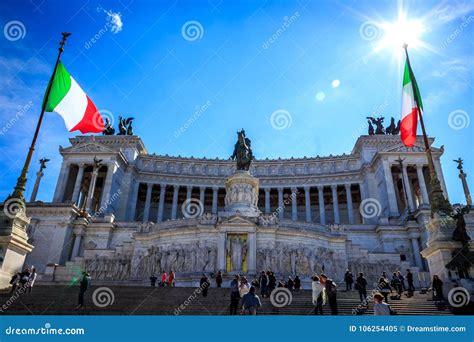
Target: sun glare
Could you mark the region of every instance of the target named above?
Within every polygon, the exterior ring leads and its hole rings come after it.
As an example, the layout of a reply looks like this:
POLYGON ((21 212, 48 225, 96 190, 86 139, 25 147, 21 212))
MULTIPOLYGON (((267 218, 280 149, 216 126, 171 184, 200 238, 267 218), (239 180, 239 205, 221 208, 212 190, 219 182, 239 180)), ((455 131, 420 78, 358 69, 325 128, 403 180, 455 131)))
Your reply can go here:
POLYGON ((423 25, 421 21, 412 20, 410 21, 404 19, 400 19, 396 22, 392 23, 385 23, 381 24, 383 31, 383 36, 379 44, 378 49, 392 48, 396 52, 400 51, 405 43, 412 48, 419 47, 421 42, 421 36, 425 30, 423 25))

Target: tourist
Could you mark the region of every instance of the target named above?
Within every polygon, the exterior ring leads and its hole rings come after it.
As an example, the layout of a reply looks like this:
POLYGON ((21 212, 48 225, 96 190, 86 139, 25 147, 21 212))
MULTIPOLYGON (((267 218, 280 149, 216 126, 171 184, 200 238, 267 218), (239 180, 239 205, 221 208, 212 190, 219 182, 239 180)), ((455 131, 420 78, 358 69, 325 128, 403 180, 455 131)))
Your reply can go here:
POLYGON ((216 276, 216 284, 217 288, 221 288, 222 283, 223 281, 222 274, 221 270, 220 272, 219 270, 216 276))
POLYGON ((239 294, 241 299, 245 294, 247 294, 248 293, 250 289, 250 285, 248 282, 246 277, 244 276, 241 281, 239 287, 239 294))
POLYGON ((398 277, 402 287, 402 291, 406 291, 405 281, 405 277, 402 275, 400 271, 397 271, 397 277, 398 277))
POLYGON ((19 280, 21 276, 21 272, 17 272, 17 273, 13 275, 10 281, 10 283, 12 286, 10 293, 13 293, 16 289, 19 282, 19 280))
POLYGON ((322 285, 319 278, 316 274, 311 278, 312 280, 312 302, 315 307, 314 310, 314 314, 318 316, 318 311, 322 316, 323 314, 323 305, 325 305, 326 298, 325 293, 325 288, 323 284, 322 285))
POLYGON ((379 293, 377 293, 373 296, 374 300, 374 315, 390 315, 391 313, 390 305, 383 301, 385 296, 379 293))
POLYGON ((347 269, 345 274, 344 278, 346 285, 346 291, 348 291, 352 290, 353 278, 353 276, 351 272, 347 269))
POLYGON ((201 279, 200 280, 200 287, 202 290, 202 295, 203 297, 207 297, 208 289, 210 286, 210 282, 208 277, 204 274, 203 274, 201 279))
POLYGON ((232 280, 230 285, 231 291, 231 300, 230 311, 230 315, 236 315, 238 307, 240 300, 239 286, 240 284, 240 275, 236 274, 234 279, 232 280))
POLYGON ((432 284, 433 295, 435 300, 438 301, 442 301, 444 300, 443 287, 443 282, 439 277, 438 275, 434 275, 433 277, 432 284))
POLYGON ((274 272, 269 271, 267 272, 268 280, 268 294, 270 295, 273 290, 275 289, 277 283, 276 278, 274 274, 274 272))
POLYGON ((83 272, 82 274, 82 278, 80 282, 80 290, 79 295, 78 304, 75 309, 83 309, 84 303, 84 295, 90 286, 90 276, 87 272, 83 272))
POLYGON ((299 291, 301 287, 301 281, 299 277, 297 275, 294 279, 294 289, 297 291, 299 291))
POLYGON ((151 286, 154 287, 155 287, 156 282, 158 278, 154 275, 156 274, 152 274, 152 276, 150 278, 151 286))
POLYGON ((164 271, 161 277, 161 287, 165 287, 167 282, 167 273, 164 271))
POLYGON ((26 268, 20 273, 19 282, 19 283, 21 287, 25 287, 29 279, 30 274, 30 270, 27 268, 26 268))
POLYGON ((268 296, 268 278, 265 272, 266 271, 262 271, 259 278, 260 288, 262 298, 264 298, 268 296))
POLYGON ((169 288, 174 287, 175 279, 175 275, 173 271, 170 271, 170 273, 168 277, 168 286, 171 287, 169 288))
POLYGON ((385 271, 383 272, 382 273, 381 277, 385 279, 383 280, 388 283, 389 282, 386 272, 385 271))
POLYGON ((402 288, 400 280, 396 272, 394 272, 392 277, 391 284, 392 288, 394 288, 398 295, 398 299, 402 298, 401 297, 402 292, 402 288))
POLYGON ((32 266, 31 273, 29 276, 29 278, 27 284, 28 293, 31 293, 36 279, 37 278, 37 274, 36 270, 34 266, 32 266))
POLYGON ((330 279, 324 274, 320 274, 320 278, 321 284, 325 285, 325 290, 328 300, 332 315, 336 315, 338 314, 337 301, 337 286, 332 279, 330 279))
POLYGON ((367 296, 367 285, 368 285, 367 281, 362 272, 361 271, 356 279, 355 288, 359 293, 360 301, 368 307, 367 296))
POLYGON ((292 277, 288 277, 288 281, 286 282, 285 287, 292 291, 294 288, 294 281, 290 278, 292 277))
POLYGON ((388 294, 392 292, 392 290, 389 283, 388 284, 388 280, 382 276, 382 277, 379 278, 378 284, 378 288, 381 293, 383 296, 386 303, 388 303, 388 294))
POLYGON ((413 281, 413 273, 409 270, 411 269, 407 269, 406 280, 407 278, 408 286, 408 292, 414 292, 415 290, 414 284, 413 281))
POLYGON ((262 306, 259 298, 255 293, 255 287, 251 286, 253 287, 250 287, 249 292, 247 293, 243 296, 241 301, 242 309, 241 313, 245 315, 256 315, 257 311, 258 308, 262 306))

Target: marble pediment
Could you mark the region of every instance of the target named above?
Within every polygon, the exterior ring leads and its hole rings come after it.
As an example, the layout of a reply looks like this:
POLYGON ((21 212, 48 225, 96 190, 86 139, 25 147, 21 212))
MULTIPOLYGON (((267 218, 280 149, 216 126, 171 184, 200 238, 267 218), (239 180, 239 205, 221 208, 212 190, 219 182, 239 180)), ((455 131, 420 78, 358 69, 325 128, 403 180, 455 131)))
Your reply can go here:
POLYGON ((92 154, 97 153, 113 153, 117 152, 113 150, 108 147, 98 143, 94 142, 89 142, 91 143, 86 143, 80 144, 65 148, 60 147, 60 152, 63 153, 88 153, 92 154))
POLYGON ((251 218, 247 218, 243 216, 237 215, 235 215, 228 218, 223 219, 220 224, 222 225, 226 225, 239 226, 239 225, 244 226, 255 226, 255 222, 251 218))
MULTIPOLYGON (((416 144, 412 147, 407 147, 403 145, 404 144, 400 142, 400 143, 393 145, 388 146, 381 152, 393 152, 400 153, 421 152, 425 152, 425 146, 418 143, 416 144)), ((439 151, 440 149, 432 147, 431 146, 432 151, 439 151)))

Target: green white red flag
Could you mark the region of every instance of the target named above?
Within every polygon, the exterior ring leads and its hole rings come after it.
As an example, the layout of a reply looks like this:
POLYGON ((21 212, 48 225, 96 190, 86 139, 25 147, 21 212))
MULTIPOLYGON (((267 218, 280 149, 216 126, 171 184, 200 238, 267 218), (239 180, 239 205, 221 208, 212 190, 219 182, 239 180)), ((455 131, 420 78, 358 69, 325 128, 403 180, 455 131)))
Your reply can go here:
POLYGON ((415 78, 409 65, 408 56, 405 65, 403 80, 401 122, 400 129, 401 139, 404 145, 408 147, 414 146, 416 139, 417 131, 418 115, 422 115, 423 108, 419 91, 415 78), (416 93, 415 96, 414 89, 416 93), (417 104, 416 98, 418 102, 417 104))
POLYGON ((63 118, 66 126, 70 132, 78 130, 83 134, 88 133, 101 133, 104 129, 104 122, 100 114, 91 100, 65 68, 60 61, 55 74, 49 85, 51 89, 48 97, 43 104, 46 112, 55 112, 63 118))

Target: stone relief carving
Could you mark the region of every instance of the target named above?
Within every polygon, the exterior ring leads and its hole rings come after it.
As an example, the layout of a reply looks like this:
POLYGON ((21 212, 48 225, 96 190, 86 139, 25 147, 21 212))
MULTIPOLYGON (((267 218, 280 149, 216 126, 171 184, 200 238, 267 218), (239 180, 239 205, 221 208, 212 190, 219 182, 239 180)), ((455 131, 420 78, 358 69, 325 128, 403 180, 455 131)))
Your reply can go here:
POLYGON ((391 281, 392 273, 395 271, 400 270, 400 265, 394 264, 387 260, 383 260, 376 262, 372 262, 357 260, 349 260, 348 264, 348 268, 356 278, 359 272, 363 272, 369 284, 372 282, 374 283, 377 282, 382 272, 386 272, 387 276, 391 281))
POLYGON ((130 278, 131 272, 131 259, 126 257, 121 257, 119 254, 111 259, 104 257, 98 257, 94 259, 85 259, 85 268, 91 275, 92 279, 97 280, 126 280, 130 278))
POLYGON ((343 272, 343 263, 335 253, 327 248, 301 245, 288 245, 277 242, 276 246, 270 246, 262 247, 257 249, 257 270, 273 270, 279 274, 290 275, 310 276, 316 273, 326 272, 331 277, 335 278, 343 272))

